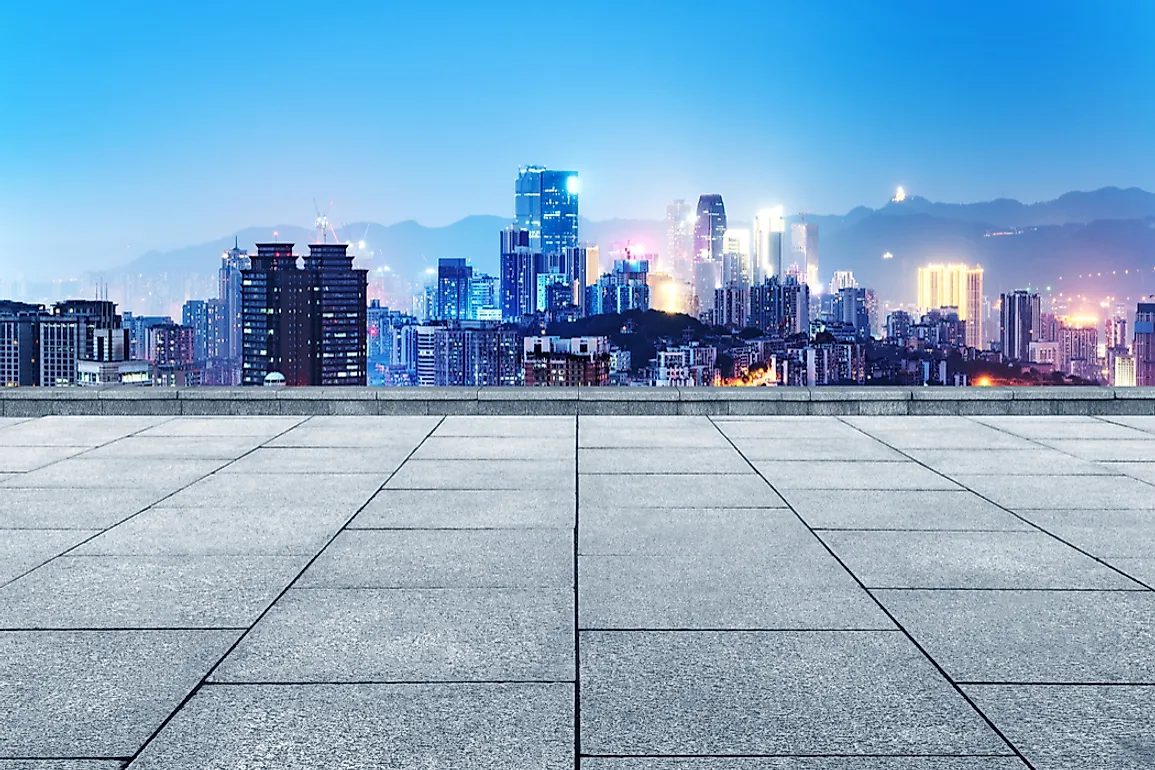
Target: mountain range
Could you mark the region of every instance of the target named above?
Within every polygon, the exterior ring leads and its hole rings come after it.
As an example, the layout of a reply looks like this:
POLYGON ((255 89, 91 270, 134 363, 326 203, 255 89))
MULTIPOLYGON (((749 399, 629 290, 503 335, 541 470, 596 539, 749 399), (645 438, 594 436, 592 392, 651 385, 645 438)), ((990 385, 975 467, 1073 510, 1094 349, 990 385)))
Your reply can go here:
MULTIPOLYGON (((843 215, 805 215, 806 221, 819 224, 821 276, 827 280, 834 270, 852 270, 861 285, 875 287, 881 298, 902 302, 914 301, 916 267, 931 262, 965 262, 984 266, 987 295, 1025 286, 1064 286, 1090 294, 1143 295, 1155 292, 1155 194, 1140 189, 1107 187, 1096 191, 1067 193, 1054 200, 1030 204, 1008 199, 962 204, 934 202, 914 195, 876 208, 858 207, 843 215)), ((508 218, 477 214, 444 227, 425 227, 411 220, 387 226, 374 223, 351 223, 339 229, 339 238, 367 244, 356 253, 374 252, 375 264, 388 264, 393 272, 415 277, 442 257, 468 257, 477 270, 497 272, 499 233, 509 222, 508 218)), ((284 225, 246 229, 236 234, 170 252, 148 252, 122 268, 103 272, 104 276, 122 272, 209 273, 217 268, 220 253, 233 245, 235 236, 243 249, 274 237, 304 246, 317 238, 312 229, 284 225)), ((644 253, 665 252, 666 228, 664 221, 638 220, 581 221, 582 239, 601 245, 604 259, 611 246, 628 242, 644 253)))

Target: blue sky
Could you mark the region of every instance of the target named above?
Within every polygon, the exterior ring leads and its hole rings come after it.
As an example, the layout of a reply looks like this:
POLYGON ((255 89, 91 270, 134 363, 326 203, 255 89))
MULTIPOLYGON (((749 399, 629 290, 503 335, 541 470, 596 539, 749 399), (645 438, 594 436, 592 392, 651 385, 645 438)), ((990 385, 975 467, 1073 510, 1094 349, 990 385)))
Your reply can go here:
POLYGON ((333 202, 334 220, 445 224, 472 213, 511 214, 515 167, 528 162, 577 169, 583 176, 583 216, 662 218, 667 200, 720 191, 735 218, 775 201, 794 211, 841 213, 858 204, 881 205, 895 185, 936 200, 967 201, 1006 196, 1031 201, 1108 185, 1155 187, 1155 3, 1144 0, 1057 1, 685 2, 308 2, 38 2, 6 6, 0 38, 0 266, 22 265, 34 251, 55 265, 105 267, 147 250, 196 243, 252 225, 311 222, 314 199, 333 202))

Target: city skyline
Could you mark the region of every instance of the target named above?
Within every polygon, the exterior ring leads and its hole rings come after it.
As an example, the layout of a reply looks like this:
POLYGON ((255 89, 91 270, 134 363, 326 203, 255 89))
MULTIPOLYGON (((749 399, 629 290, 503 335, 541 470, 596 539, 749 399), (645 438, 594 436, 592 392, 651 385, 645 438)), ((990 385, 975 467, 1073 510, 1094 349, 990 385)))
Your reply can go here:
MULTIPOLYGON (((326 12, 357 23, 357 35, 339 35, 343 55, 322 59, 247 56, 240 41, 299 40, 305 45, 318 29, 302 6, 278 6, 278 12, 199 5, 197 13, 126 4, 116 13, 78 6, 58 15, 38 5, 11 9, 0 37, 0 65, 14 76, 0 81, 0 96, 36 117, 0 128, 7 185, 0 203, 0 263, 18 259, 22 233, 42 233, 42 258, 60 260, 81 250, 103 267, 153 248, 168 248, 256 224, 308 218, 310 199, 335 200, 341 221, 417 221, 439 226, 479 212, 508 215, 508 169, 530 160, 580 170, 590 219, 659 217, 670 199, 715 189, 726 195, 731 211, 754 211, 775 203, 832 214, 884 199, 897 185, 934 200, 1050 199, 1068 190, 1155 184, 1155 163, 1144 150, 1155 111, 1129 97, 1150 80, 1155 60, 1141 33, 1155 21, 1155 8, 1142 4, 1037 6, 984 3, 913 10, 895 3, 866 7, 736 3, 686 24, 688 4, 657 14, 615 6, 620 22, 606 27, 601 2, 567 12, 564 30, 579 46, 558 64, 567 86, 559 102, 589 119, 540 123, 492 119, 508 108, 504 74, 519 63, 518 48, 494 43, 507 15, 488 8, 459 8, 449 28, 433 8, 377 9, 329 8, 326 12), (751 28, 776 23, 798 31, 774 47, 738 44, 717 67, 695 67, 703 38, 732 39, 738 22, 751 28), (723 109, 706 122, 694 116, 695 96, 708 82, 723 109), (627 71, 644 87, 619 96, 604 85, 627 71), (397 120, 398 106, 422 105, 417 120, 397 120), (431 188, 431 180, 451 173, 456 184, 431 188), (1100 142, 1103 124, 1111 124, 1112 142, 1100 142), (264 184, 281 178, 299 180, 299 185, 264 184)), ((518 89, 541 93, 554 73, 530 71, 518 89)), ((527 22, 551 29, 561 12, 543 8, 527 22)))

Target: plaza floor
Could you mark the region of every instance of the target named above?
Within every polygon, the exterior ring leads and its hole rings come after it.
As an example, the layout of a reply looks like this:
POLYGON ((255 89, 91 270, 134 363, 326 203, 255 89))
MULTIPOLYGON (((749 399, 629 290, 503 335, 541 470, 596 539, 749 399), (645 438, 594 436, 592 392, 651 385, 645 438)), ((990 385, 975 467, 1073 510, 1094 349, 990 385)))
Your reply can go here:
POLYGON ((401 768, 647 770, 1062 770, 1155 768, 1155 417, 76 417, 0 420, 0 770, 401 768))

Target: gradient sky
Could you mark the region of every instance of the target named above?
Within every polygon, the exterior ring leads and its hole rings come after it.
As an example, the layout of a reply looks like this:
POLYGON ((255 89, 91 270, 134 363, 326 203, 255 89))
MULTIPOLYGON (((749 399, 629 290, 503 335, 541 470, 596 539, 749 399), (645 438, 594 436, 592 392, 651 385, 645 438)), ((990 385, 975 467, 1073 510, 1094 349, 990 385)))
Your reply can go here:
POLYGON ((90 2, 39 0, 6 5, 0 25, 0 265, 10 271, 38 262, 106 268, 147 250, 195 244, 252 225, 311 224, 314 200, 333 203, 334 222, 416 220, 438 226, 474 213, 512 214, 512 180, 520 163, 577 169, 583 177, 582 214, 590 218, 661 218, 670 199, 720 191, 735 219, 772 202, 791 210, 840 214, 858 204, 881 205, 897 184, 934 200, 971 201, 1003 196, 1033 201, 1106 185, 1155 187, 1155 3, 1148 0, 979 0, 775 2, 393 2, 90 2))

